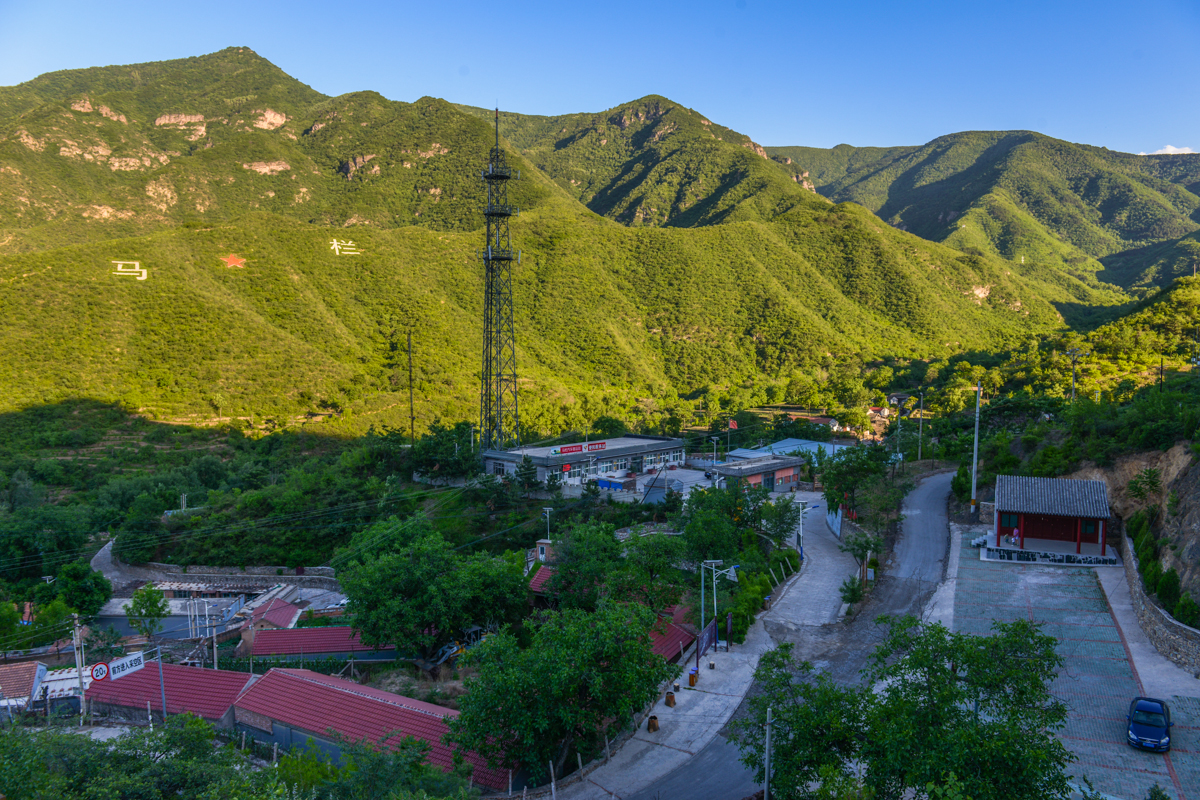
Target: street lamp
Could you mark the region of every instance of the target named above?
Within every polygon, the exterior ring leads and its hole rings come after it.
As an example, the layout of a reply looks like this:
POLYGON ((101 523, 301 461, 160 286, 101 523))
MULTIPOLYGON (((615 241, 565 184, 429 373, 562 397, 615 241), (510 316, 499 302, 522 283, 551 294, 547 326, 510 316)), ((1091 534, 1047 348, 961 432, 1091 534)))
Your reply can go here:
POLYGON ((550 540, 550 527, 551 513, 553 509, 552 507, 543 507, 543 511, 545 516, 546 522, 546 538, 550 540))
MULTIPOLYGON (((803 541, 804 543, 804 519, 809 508, 808 501, 801 500, 799 503, 801 508, 800 527, 798 538, 798 549, 800 554, 801 562, 803 562, 804 558, 803 541)), ((819 505, 814 503, 811 508, 815 510, 819 505)))
POLYGON ((919 394, 920 398, 919 413, 919 424, 918 447, 918 461, 922 461, 923 429, 923 402, 924 394, 922 390, 919 394))
POLYGON ((713 471, 713 487, 716 488, 717 478, 717 474, 715 469, 717 462, 717 445, 719 441, 719 436, 714 436, 709 438, 713 443, 714 450, 713 451, 713 459, 712 463, 713 471))
POLYGON ((723 560, 703 560, 700 566, 701 588, 700 621, 700 628, 701 632, 705 629, 704 616, 704 569, 711 569, 713 573, 713 581, 714 621, 717 616, 717 588, 716 580, 718 575, 724 576, 737 583, 736 571, 740 565, 735 565, 722 571, 716 568, 723 565, 723 560))

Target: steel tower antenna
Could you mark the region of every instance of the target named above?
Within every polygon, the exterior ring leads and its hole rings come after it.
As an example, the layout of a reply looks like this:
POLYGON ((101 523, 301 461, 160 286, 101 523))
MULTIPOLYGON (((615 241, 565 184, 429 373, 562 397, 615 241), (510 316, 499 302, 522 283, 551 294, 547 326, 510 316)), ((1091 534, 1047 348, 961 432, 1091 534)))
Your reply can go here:
POLYGON ((498 107, 495 114, 495 144, 489 154, 487 168, 480 174, 487 188, 486 225, 486 248, 482 254, 485 270, 484 335, 481 378, 480 415, 481 449, 504 449, 519 445, 519 427, 511 271, 514 254, 510 240, 509 219, 519 211, 508 204, 507 183, 513 176, 500 146, 498 128, 498 107))

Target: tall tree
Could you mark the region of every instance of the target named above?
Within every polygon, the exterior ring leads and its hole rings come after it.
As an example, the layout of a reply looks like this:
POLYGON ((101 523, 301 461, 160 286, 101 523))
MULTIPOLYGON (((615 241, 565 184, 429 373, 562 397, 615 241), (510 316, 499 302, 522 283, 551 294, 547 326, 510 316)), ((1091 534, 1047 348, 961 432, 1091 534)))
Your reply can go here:
POLYGON ((1063 662, 1055 650, 1055 640, 1029 621, 994 622, 991 636, 973 636, 907 617, 896 620, 880 618, 889 630, 863 673, 864 685, 843 688, 794 657, 788 644, 763 656, 755 676, 766 690, 750 700, 750 713, 733 724, 742 759, 762 781, 764 765, 763 725, 768 707, 775 712, 771 786, 781 800, 808 798, 808 785, 822 775, 845 776, 864 769, 863 781, 880 800, 898 800, 933 784, 949 787, 948 772, 955 775, 956 792, 976 800, 1005 800, 1016 797, 1039 800, 1065 797, 1068 790, 1066 768, 1072 758, 1057 735, 1066 720, 1066 707, 1051 695, 1049 688, 1063 662))
POLYGON ((571 529, 556 546, 552 563, 556 571, 546 587, 562 608, 594 609, 603 597, 614 589, 610 579, 622 567, 621 546, 616 538, 614 527, 609 524, 592 522, 578 525, 571 529))
POLYGON ((526 605, 526 587, 519 568, 503 560, 482 554, 462 557, 436 532, 427 531, 400 549, 363 562, 354 561, 344 568, 341 580, 349 601, 347 608, 363 643, 378 647, 395 644, 403 648, 414 648, 423 658, 430 659, 443 646, 462 637, 463 630, 472 626, 516 620, 526 605))
POLYGON ((129 625, 141 635, 149 638, 163 628, 163 621, 170 613, 169 604, 162 592, 152 584, 147 584, 134 592, 131 601, 127 607, 126 614, 129 625))
POLYGON ((477 670, 477 676, 467 679, 467 693, 460 701, 460 716, 450 721, 449 739, 486 757, 495 767, 525 768, 536 777, 545 777, 552 761, 559 776, 571 751, 596 746, 609 726, 623 727, 631 715, 657 695, 658 685, 672 675, 676 669, 651 651, 649 632, 656 615, 644 607, 605 601, 593 613, 574 608, 549 613, 535 623, 531 645, 522 650, 515 636, 506 631, 489 639, 469 654, 466 661, 477 670))

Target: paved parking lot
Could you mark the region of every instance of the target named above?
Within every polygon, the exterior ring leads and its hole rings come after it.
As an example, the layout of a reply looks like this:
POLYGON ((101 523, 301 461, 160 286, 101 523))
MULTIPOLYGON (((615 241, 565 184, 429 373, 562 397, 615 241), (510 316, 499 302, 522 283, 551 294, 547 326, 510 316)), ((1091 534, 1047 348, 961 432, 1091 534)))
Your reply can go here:
POLYGON ((979 561, 979 551, 970 546, 967 533, 960 552, 954 606, 954 628, 969 633, 989 633, 991 620, 1031 619, 1043 623, 1043 630, 1059 640, 1058 650, 1066 663, 1052 689, 1069 707, 1069 717, 1061 737, 1077 759, 1070 769, 1078 781, 1085 776, 1104 794, 1127 800, 1141 800, 1155 781, 1177 800, 1200 800, 1200 697, 1166 697, 1173 711, 1172 751, 1166 755, 1136 751, 1126 745, 1126 712, 1130 698, 1144 692, 1094 569, 979 561))

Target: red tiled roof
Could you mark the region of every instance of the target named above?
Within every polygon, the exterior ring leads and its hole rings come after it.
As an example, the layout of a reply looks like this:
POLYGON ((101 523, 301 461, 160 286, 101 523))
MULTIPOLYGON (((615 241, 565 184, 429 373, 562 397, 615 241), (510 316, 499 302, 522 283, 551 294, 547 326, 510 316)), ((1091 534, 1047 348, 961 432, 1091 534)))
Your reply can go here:
POLYGON ((530 591, 536 594, 542 594, 548 592, 547 585, 550 579, 557 572, 554 568, 544 565, 540 565, 538 571, 530 581, 529 586, 530 591))
POLYGON ((697 637, 677 624, 667 623, 663 620, 653 626, 650 635, 652 643, 652 652, 669 660, 679 656, 697 637))
MULTIPOLYGON (((208 720, 220 720, 252 678, 245 672, 204 669, 163 663, 162 670, 168 714, 176 714, 188 711, 208 720)), ((162 710, 158 662, 148 662, 142 669, 125 675, 116 680, 108 679, 92 682, 84 695, 96 702, 145 710, 148 700, 154 710, 162 710)))
POLYGON ((290 628, 300 613, 300 607, 276 598, 252 611, 252 618, 254 622, 263 621, 278 628, 290 628))
MULTIPOLYGON (((331 626, 319 628, 267 629, 256 632, 251 653, 256 656, 287 655, 318 655, 324 653, 331 653, 373 651, 374 648, 359 641, 358 633, 349 626, 331 626)), ((395 650, 395 645, 379 648, 383 650, 395 650)))
MULTIPOLYGON (((430 743, 427 762, 448 772, 453 764, 453 750, 441 740, 448 729, 445 719, 458 716, 456 711, 307 670, 274 668, 247 689, 236 700, 234 707, 262 715, 274 721, 323 737, 329 727, 352 740, 378 741, 392 730, 430 743)), ((507 773, 488 768, 483 758, 474 752, 463 752, 464 760, 474 766, 474 783, 494 789, 502 789, 507 787, 507 773)))
POLYGON ((33 686, 40 664, 36 661, 0 665, 0 687, 6 700, 21 700, 28 701, 33 690, 33 686))

